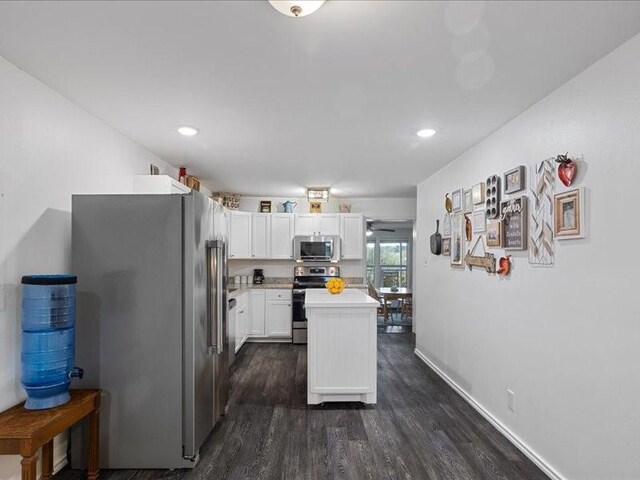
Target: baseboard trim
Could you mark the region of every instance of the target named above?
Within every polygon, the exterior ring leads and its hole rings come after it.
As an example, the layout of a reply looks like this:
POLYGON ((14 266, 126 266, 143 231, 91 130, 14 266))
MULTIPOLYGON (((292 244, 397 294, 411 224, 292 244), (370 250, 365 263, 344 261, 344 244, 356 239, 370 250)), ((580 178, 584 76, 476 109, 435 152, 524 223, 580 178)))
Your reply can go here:
POLYGON ((515 434, 512 432, 470 395, 463 389, 444 372, 432 362, 421 352, 416 347, 414 353, 432 370, 439 376, 489 422, 517 448, 547 475, 551 480, 568 480, 561 475, 515 434))

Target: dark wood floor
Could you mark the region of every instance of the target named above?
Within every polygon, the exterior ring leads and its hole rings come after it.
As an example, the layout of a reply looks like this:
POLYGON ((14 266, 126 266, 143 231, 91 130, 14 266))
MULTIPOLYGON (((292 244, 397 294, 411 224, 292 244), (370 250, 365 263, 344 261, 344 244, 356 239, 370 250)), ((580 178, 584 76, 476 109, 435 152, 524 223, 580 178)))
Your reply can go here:
MULTIPOLYGON (((232 369, 229 413, 216 428, 204 446, 198 466, 188 471, 101 471, 102 480, 131 479, 310 479, 371 479, 492 480, 549 479, 446 384, 414 355, 409 333, 390 334, 380 333, 378 337, 378 403, 375 407, 352 404, 331 404, 315 407, 306 406, 306 346, 286 344, 246 344, 232 369)), ((80 472, 67 470, 57 475, 57 479, 80 479, 80 472)))

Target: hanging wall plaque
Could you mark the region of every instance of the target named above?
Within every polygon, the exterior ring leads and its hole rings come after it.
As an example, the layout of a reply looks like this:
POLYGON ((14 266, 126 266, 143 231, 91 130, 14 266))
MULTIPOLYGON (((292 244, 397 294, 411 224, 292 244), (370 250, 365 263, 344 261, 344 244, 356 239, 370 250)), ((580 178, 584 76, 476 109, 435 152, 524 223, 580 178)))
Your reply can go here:
POLYGON ((502 245, 504 249, 511 250, 523 250, 527 248, 527 196, 521 196, 501 203, 503 225, 502 226, 503 234, 502 245))

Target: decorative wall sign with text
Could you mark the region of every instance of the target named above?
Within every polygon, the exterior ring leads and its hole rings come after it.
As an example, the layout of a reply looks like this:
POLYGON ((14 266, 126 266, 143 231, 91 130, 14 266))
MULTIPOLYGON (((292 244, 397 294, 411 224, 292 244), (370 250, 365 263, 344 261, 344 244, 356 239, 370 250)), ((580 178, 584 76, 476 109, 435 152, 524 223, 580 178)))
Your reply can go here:
POLYGON ((527 248, 527 196, 521 196, 501 203, 502 217, 502 228, 503 232, 502 245, 504 249, 511 250, 523 250, 527 248))
POLYGON ((555 186, 554 158, 549 158, 543 161, 530 166, 529 175, 529 188, 532 203, 529 219, 529 264, 536 266, 552 266, 554 262, 553 219, 553 197, 555 186))

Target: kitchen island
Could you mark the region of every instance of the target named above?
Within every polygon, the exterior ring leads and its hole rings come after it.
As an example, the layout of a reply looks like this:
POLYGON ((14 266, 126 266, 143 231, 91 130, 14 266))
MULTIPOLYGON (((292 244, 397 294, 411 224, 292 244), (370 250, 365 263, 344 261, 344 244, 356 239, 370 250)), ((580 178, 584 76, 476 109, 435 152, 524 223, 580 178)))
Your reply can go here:
POLYGON ((308 404, 318 404, 324 402, 361 402, 369 404, 376 404, 377 332, 377 315, 378 301, 358 290, 350 289, 334 296, 324 289, 308 289, 306 293, 305 306, 308 323, 308 404))

